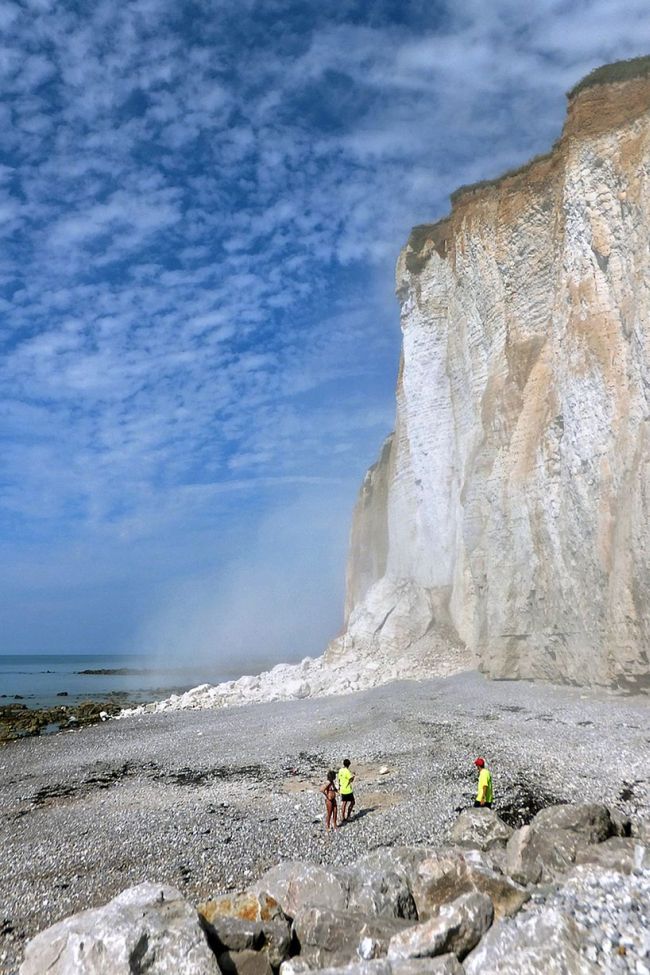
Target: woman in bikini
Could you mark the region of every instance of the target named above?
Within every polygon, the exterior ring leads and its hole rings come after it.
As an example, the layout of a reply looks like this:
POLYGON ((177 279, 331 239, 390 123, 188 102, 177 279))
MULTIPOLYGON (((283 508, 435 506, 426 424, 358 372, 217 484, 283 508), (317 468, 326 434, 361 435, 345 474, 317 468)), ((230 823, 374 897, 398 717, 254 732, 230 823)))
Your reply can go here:
POLYGON ((336 773, 331 769, 327 774, 327 781, 320 791, 324 795, 326 804, 326 831, 330 831, 330 821, 334 822, 331 828, 337 829, 337 800, 336 802, 337 791, 335 783, 336 773))

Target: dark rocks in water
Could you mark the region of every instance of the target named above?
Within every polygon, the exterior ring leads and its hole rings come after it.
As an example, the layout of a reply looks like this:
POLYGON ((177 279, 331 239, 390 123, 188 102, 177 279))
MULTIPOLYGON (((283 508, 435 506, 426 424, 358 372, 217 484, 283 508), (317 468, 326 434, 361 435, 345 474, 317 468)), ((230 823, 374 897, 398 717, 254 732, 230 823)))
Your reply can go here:
POLYGON ((102 676, 143 676, 152 672, 146 669, 122 668, 100 668, 98 669, 86 669, 76 672, 77 675, 102 676))
POLYGON ((56 696, 59 697, 65 697, 69 696, 69 693, 65 691, 61 692, 58 692, 56 696))
POLYGON ((86 701, 74 706, 67 704, 50 708, 30 709, 26 704, 12 704, 0 705, 0 744, 24 737, 39 736, 46 728, 48 731, 82 727, 88 725, 98 723, 102 720, 101 714, 115 715, 121 710, 122 704, 116 700, 102 702, 86 701))

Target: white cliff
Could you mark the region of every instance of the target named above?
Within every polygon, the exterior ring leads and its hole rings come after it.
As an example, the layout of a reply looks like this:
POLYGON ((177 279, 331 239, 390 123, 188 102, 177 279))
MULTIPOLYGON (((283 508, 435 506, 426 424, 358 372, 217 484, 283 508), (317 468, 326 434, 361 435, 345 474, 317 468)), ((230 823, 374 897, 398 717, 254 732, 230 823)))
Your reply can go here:
POLYGON ((649 675, 650 503, 648 396, 650 377, 650 84, 643 61, 635 77, 611 82, 636 70, 602 70, 570 96, 567 120, 561 137, 550 154, 503 178, 456 192, 449 218, 414 230, 396 265, 403 337, 395 432, 363 486, 352 529, 346 631, 328 650, 329 661, 374 658, 420 669, 477 664, 491 676, 546 679, 599 684, 639 682, 649 675))

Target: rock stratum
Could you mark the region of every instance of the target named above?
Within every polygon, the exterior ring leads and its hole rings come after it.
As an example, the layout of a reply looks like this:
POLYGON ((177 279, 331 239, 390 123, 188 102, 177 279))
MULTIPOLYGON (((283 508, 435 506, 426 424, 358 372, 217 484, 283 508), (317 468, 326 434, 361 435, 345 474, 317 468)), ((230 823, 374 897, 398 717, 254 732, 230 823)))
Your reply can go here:
POLYGON ((443 658, 451 647, 493 678, 527 678, 580 683, 642 685, 649 675, 650 505, 648 394, 650 379, 650 82, 647 58, 598 70, 570 93, 564 131, 550 153, 501 178, 456 191, 448 218, 415 228, 398 259, 396 279, 403 335, 395 433, 382 446, 379 462, 366 474, 354 516, 349 560, 345 633, 328 649, 328 658, 443 658))

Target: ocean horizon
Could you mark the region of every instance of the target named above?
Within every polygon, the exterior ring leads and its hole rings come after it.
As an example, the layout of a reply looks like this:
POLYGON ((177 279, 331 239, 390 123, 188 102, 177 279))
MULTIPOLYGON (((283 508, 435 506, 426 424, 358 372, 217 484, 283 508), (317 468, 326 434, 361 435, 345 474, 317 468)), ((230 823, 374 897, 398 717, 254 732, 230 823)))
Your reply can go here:
MULTIPOLYGON (((223 665, 202 663, 191 666, 181 666, 175 661, 163 662, 158 658, 141 654, 90 653, 80 654, 24 653, 20 654, 0 654, 0 704, 21 703, 31 709, 77 704, 82 701, 103 701, 119 696, 133 703, 159 699, 204 683, 214 684, 241 676, 243 670, 223 665)), ((262 665, 252 665, 255 671, 262 665)))

